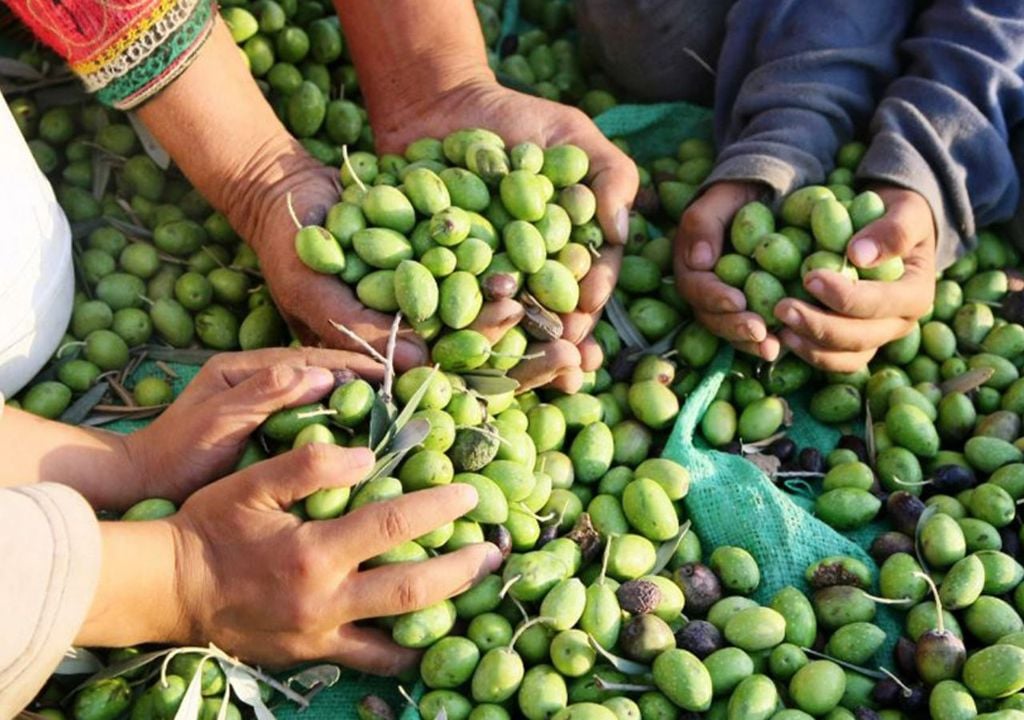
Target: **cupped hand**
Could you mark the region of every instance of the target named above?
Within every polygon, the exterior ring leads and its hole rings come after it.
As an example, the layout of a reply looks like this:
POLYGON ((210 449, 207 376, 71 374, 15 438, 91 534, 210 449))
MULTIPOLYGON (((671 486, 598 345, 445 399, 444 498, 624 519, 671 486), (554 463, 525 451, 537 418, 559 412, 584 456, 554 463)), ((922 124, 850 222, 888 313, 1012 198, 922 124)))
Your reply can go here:
POLYGON ((809 273, 803 280, 806 291, 825 306, 821 308, 793 299, 785 299, 776 306, 775 315, 785 326, 780 335, 782 342, 806 361, 822 369, 839 372, 851 372, 863 367, 882 345, 905 336, 931 307, 934 299, 936 268, 936 233, 932 212, 926 200, 918 193, 900 188, 890 187, 876 190, 887 206, 885 215, 856 234, 848 245, 847 258, 858 268, 872 268, 895 256, 903 259, 904 275, 897 281, 851 280, 835 272, 820 270, 809 273))
POLYGON ((722 282, 713 270, 721 256, 733 217, 740 208, 764 196, 764 186, 756 183, 725 181, 713 184, 687 208, 682 217, 675 237, 674 264, 676 283, 680 293, 692 307, 697 320, 714 333, 744 351, 770 361, 778 357, 780 346, 778 338, 769 332, 764 319, 756 313, 748 311, 744 292, 722 282))
MULTIPOLYGON (((600 367, 600 351, 589 335, 613 290, 621 261, 621 247, 628 235, 628 214, 638 187, 638 174, 634 162, 599 132, 591 119, 577 109, 510 90, 489 78, 479 78, 420 102, 404 102, 401 97, 387 103, 383 111, 371 115, 378 151, 401 153, 410 142, 422 137, 443 137, 454 130, 470 127, 488 128, 502 137, 509 146, 529 140, 543 147, 571 143, 585 149, 590 159, 589 185, 597 196, 597 216, 607 242, 599 251, 601 256, 581 283, 579 310, 562 317, 565 330, 561 341, 532 345, 530 354, 544 353, 544 357, 526 360, 512 372, 524 390, 544 384, 569 393, 578 390, 583 380, 583 373, 600 367)), ((494 341, 514 322, 494 325, 484 334, 494 341)), ((485 313, 484 319, 509 314, 509 307, 485 313)), ((484 322, 476 323, 476 329, 484 329, 484 322)))
POLYGON ((352 486, 365 476, 374 461, 369 450, 311 444, 252 466, 196 492, 169 520, 175 545, 178 626, 172 633, 177 641, 203 645, 210 642, 247 661, 275 667, 322 658, 358 670, 384 675, 395 675, 416 663, 419 653, 397 646, 385 631, 357 624, 361 620, 410 612, 463 592, 499 566, 501 557, 497 547, 484 542, 418 563, 401 563, 361 571, 360 563, 451 521, 472 509, 478 500, 474 488, 458 483, 409 494, 394 500, 366 505, 336 520, 303 522, 287 509, 321 487, 352 486))
POLYGON ((247 352, 218 354, 208 361, 173 404, 149 426, 124 438, 126 450, 140 480, 140 497, 163 497, 179 502, 207 483, 230 472, 241 454, 247 439, 269 415, 281 409, 316 401, 329 392, 334 382, 332 371, 346 369, 370 380, 380 379, 383 371, 380 365, 366 357, 352 352, 311 348, 274 348, 247 352))
MULTIPOLYGON (((297 228, 292 212, 302 225, 322 225, 330 207, 339 201, 336 170, 323 165, 311 157, 293 140, 288 147, 274 151, 273 181, 265 184, 257 180, 263 173, 253 172, 260 199, 240 222, 240 231, 253 246, 260 260, 260 267, 278 309, 304 345, 331 347, 364 352, 362 348, 334 327, 331 322, 344 325, 384 354, 392 323, 392 317, 366 308, 355 296, 354 291, 334 276, 316 273, 301 262, 295 251, 294 238, 297 228)), ((424 343, 409 327, 402 327, 395 350, 395 363, 399 371, 425 363, 428 357, 424 343)))

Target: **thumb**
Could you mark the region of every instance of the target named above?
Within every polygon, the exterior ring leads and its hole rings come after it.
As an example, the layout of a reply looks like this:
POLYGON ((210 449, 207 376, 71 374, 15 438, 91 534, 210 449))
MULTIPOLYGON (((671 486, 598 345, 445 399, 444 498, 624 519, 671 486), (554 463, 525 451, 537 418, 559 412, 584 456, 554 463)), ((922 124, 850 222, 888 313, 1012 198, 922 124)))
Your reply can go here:
POLYGON ((373 466, 374 456, 368 448, 346 448, 328 444, 314 443, 281 454, 262 462, 252 465, 234 476, 235 490, 239 493, 238 502, 259 509, 286 510, 296 503, 323 488, 351 487, 364 478, 373 466))
POLYGON ((724 241, 734 216, 741 207, 757 198, 758 188, 750 183, 721 182, 713 185, 684 212, 680 223, 678 235, 687 265, 691 270, 711 271, 722 253, 724 241))
POLYGON ((886 199, 886 212, 881 218, 867 225, 854 235, 847 248, 847 256, 855 266, 863 268, 873 267, 890 258, 897 257, 907 257, 920 242, 928 239, 933 221, 926 202, 922 202, 925 211, 903 194, 889 194, 886 199))
POLYGON ((611 244, 620 245, 625 244, 629 230, 629 211, 639 187, 639 175, 634 162, 617 147, 601 135, 590 150, 591 169, 590 185, 597 199, 597 217, 605 237, 611 244))

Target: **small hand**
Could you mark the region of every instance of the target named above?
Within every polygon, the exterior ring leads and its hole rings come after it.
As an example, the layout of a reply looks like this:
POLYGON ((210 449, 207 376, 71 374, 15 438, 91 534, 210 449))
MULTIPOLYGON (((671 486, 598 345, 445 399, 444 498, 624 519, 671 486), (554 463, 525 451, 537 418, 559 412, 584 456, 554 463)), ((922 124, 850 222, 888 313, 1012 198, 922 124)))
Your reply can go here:
POLYGON ((307 660, 326 659, 354 669, 385 675, 396 675, 416 662, 419 653, 397 646, 385 631, 355 624, 361 620, 410 612, 460 593, 500 566, 501 556, 497 548, 485 542, 418 563, 404 563, 360 571, 360 563, 453 520, 475 507, 477 495, 470 486, 454 484, 409 494, 394 500, 366 505, 336 520, 303 522, 286 509, 323 486, 354 486, 371 468, 374 459, 368 450, 312 444, 262 462, 198 491, 169 522, 176 547, 177 589, 180 622, 173 632, 176 640, 204 645, 210 642, 250 662, 279 667, 307 660))
POLYGON ((856 267, 871 268, 895 256, 903 259, 905 271, 900 280, 888 282, 860 280, 852 281, 835 272, 818 270, 804 277, 804 288, 824 305, 825 309, 788 298, 776 305, 775 314, 786 326, 780 335, 783 343, 808 362, 822 369, 839 372, 854 371, 864 366, 882 345, 905 336, 929 309, 934 299, 936 268, 936 235, 933 217, 927 201, 916 192, 891 187, 877 190, 887 206, 885 215, 856 234, 848 245, 847 256, 856 267))
POLYGON ((729 233, 732 218, 740 208, 763 195, 763 187, 755 183, 726 181, 714 184, 684 212, 675 239, 674 265, 678 289, 694 310, 695 317, 712 332, 744 351, 770 361, 779 356, 779 340, 769 332, 764 319, 756 313, 747 311, 746 299, 742 291, 724 284, 714 272, 715 265, 722 254, 725 240, 729 233))
POLYGON ((124 438, 125 447, 140 481, 140 497, 163 497, 179 502, 207 483, 231 471, 249 437, 267 416, 283 408, 314 402, 329 392, 334 381, 331 370, 348 369, 367 379, 379 379, 383 368, 367 357, 351 352, 309 348, 295 349, 275 348, 248 352, 218 354, 208 361, 173 404, 149 426, 124 438))

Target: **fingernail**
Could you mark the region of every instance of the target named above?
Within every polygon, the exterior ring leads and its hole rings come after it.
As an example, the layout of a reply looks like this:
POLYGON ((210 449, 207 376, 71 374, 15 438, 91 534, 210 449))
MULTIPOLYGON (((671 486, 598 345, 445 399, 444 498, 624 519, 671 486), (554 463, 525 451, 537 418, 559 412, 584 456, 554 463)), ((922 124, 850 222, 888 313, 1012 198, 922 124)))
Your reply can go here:
POLYGON ((331 388, 334 384, 334 374, 329 369, 318 367, 309 367, 305 369, 306 380, 309 384, 317 388, 331 388))
POLYGON ((711 264, 712 256, 712 251, 710 245, 705 242, 699 242, 694 245, 690 256, 692 265, 696 268, 701 269, 705 269, 711 264))
POLYGON ((764 340, 765 334, 761 326, 753 322, 747 322, 744 326, 750 340, 758 343, 764 340))
POLYGON ((848 255, 854 264, 861 267, 869 266, 877 260, 879 256, 879 252, 877 244, 873 240, 866 238, 859 238, 852 243, 848 251, 848 255))
POLYGON ((487 547, 487 552, 485 560, 485 565, 492 571, 498 568, 503 563, 503 557, 501 552, 497 546, 491 543, 486 543, 487 547))
POLYGON ((427 354, 421 346, 407 340, 398 340, 395 347, 396 357, 404 367, 410 367, 418 366, 427 363, 428 359, 427 354))
POLYGON ((779 312, 778 317, 786 326, 795 326, 799 321, 799 316, 797 312, 791 308, 785 308, 779 312))
POLYGON ((818 295, 824 291, 824 285, 822 281, 818 279, 811 279, 807 284, 807 291, 813 295, 818 295))
POLYGON ((629 214, 626 207, 622 207, 615 213, 615 231, 618 239, 616 244, 625 244, 627 240, 629 231, 629 214))
POLYGON ((768 362, 774 362, 778 357, 780 353, 780 349, 774 346, 767 350, 762 347, 762 353, 765 357, 768 362))

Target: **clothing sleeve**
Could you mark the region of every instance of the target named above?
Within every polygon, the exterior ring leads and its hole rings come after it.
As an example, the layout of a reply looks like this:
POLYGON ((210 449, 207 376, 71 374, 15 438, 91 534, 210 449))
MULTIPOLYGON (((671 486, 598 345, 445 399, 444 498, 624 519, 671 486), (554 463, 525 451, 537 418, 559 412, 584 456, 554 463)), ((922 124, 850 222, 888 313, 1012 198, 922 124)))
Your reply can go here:
POLYGON ((95 93, 101 102, 122 109, 131 109, 156 94, 186 68, 211 31, 215 13, 211 0, 68 0, 39 2, 35 0, 4 0, 38 38, 66 60, 71 68, 82 80, 87 90, 95 93))
POLYGON ((1024 4, 1019 0, 938 0, 922 14, 912 35, 902 44, 909 61, 905 74, 891 84, 872 121, 873 140, 858 172, 861 179, 886 182, 917 191, 930 202, 938 233, 938 260, 940 269, 952 264, 962 246, 972 240, 979 227, 1011 219, 1019 203, 1021 166, 1015 163, 1012 143, 1017 143, 1018 163, 1023 163, 1024 95, 1024 4))
POLYGON ((757 181, 767 183, 778 197, 806 184, 823 182, 840 145, 867 126, 878 97, 898 71, 897 45, 904 35, 914 9, 914 0, 737 0, 727 19, 726 34, 717 69, 715 109, 716 138, 719 148, 718 162, 707 183, 725 180, 757 181))
POLYGON ((0 639, 0 718, 13 717, 25 707, 42 687, 74 639, 88 612, 99 576, 101 553, 99 527, 91 508, 85 499, 66 486, 42 483, 35 485, 0 489, 0 639))

